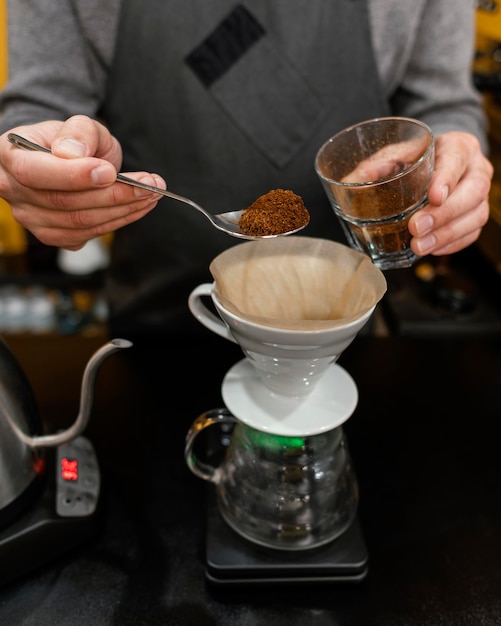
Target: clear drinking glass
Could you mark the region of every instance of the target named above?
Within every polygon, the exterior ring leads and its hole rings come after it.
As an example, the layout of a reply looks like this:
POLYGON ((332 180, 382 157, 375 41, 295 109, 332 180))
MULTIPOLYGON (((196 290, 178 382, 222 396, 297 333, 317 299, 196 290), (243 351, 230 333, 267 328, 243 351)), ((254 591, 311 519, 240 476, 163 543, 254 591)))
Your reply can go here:
POLYGON ((419 257, 410 249, 411 236, 408 229, 409 218, 427 203, 427 192, 434 166, 434 138, 431 129, 424 123, 414 119, 398 117, 387 117, 365 121, 345 129, 332 137, 319 150, 315 159, 315 168, 334 211, 342 225, 350 246, 369 255, 375 265, 382 270, 410 267, 419 257))

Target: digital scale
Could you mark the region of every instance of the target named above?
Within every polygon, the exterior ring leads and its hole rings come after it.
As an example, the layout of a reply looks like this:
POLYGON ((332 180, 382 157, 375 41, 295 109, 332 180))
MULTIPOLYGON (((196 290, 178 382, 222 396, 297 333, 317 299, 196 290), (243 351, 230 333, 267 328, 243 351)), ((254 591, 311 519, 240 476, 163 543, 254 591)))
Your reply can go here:
POLYGON ((342 535, 328 544, 317 548, 301 550, 281 550, 262 547, 242 537, 226 524, 220 514, 215 501, 214 489, 208 500, 206 547, 206 577, 209 582, 217 586, 323 583, 338 583, 359 582, 365 578, 368 570, 368 556, 358 517, 342 535))

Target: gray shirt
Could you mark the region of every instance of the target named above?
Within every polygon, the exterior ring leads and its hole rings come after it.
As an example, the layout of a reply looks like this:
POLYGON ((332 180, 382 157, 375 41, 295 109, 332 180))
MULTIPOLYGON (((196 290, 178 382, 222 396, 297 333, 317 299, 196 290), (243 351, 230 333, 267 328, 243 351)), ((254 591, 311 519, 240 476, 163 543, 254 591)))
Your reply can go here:
MULTIPOLYGON (((121 0, 8 0, 9 42, 9 81, 0 98, 0 132, 17 125, 51 118, 63 119, 77 112, 96 117, 105 96, 107 76, 113 57, 121 0)), ((472 132, 486 145, 484 134, 484 117, 480 99, 472 85, 470 73, 466 70, 473 59, 475 39, 475 0, 369 0, 372 43, 380 79, 385 95, 393 101, 395 113, 419 118, 430 124, 436 133, 460 129, 472 132)))

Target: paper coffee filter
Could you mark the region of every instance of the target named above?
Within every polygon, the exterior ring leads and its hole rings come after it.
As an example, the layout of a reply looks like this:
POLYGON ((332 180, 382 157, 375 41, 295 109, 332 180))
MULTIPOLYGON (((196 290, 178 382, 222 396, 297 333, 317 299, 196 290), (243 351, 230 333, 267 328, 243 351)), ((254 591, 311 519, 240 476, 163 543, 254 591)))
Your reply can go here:
POLYGON ((260 324, 280 328, 306 330, 324 329, 348 323, 360 317, 379 302, 386 291, 387 286, 383 273, 370 261, 369 257, 342 244, 324 239, 298 236, 289 236, 237 244, 217 256, 210 265, 210 270, 215 282, 215 293, 223 306, 239 316, 260 324))

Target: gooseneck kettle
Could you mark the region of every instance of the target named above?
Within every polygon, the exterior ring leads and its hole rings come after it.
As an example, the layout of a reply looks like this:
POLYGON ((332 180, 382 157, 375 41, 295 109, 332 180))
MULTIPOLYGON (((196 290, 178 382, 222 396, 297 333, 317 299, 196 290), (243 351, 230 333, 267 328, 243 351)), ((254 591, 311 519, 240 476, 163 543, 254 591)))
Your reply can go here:
POLYGON ((16 515, 38 491, 37 484, 41 482, 45 474, 46 465, 44 452, 46 448, 60 445, 69 441, 81 434, 87 425, 90 416, 94 395, 94 386, 98 368, 105 359, 118 350, 132 346, 130 341, 123 339, 114 339, 106 343, 94 353, 85 367, 81 387, 79 413, 70 427, 55 434, 43 434, 43 429, 35 398, 25 373, 5 342, 0 338, 0 528, 11 521, 16 515))

